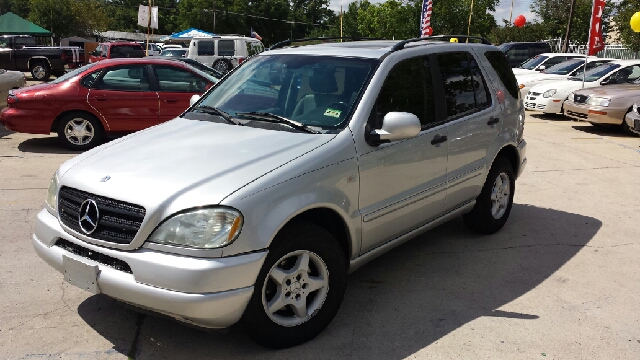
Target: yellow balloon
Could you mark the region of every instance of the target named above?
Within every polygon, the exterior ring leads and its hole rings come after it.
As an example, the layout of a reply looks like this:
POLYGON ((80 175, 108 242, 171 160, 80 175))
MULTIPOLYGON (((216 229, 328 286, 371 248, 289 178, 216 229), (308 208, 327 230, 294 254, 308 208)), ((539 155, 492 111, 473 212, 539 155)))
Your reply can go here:
POLYGON ((636 12, 631 18, 630 21, 630 25, 633 31, 638 32, 640 32, 640 12, 636 12))
POLYGON ((458 43, 458 39, 456 38, 452 38, 451 37, 450 42, 457 43, 458 43))

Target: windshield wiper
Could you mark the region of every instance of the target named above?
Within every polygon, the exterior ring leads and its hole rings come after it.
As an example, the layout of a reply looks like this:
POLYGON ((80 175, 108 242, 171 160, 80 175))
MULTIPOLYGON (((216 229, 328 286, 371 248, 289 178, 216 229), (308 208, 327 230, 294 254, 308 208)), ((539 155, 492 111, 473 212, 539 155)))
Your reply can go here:
POLYGON ((309 133, 316 134, 322 133, 309 127, 303 124, 296 121, 285 118, 275 114, 264 112, 239 112, 235 115, 250 118, 254 120, 271 122, 276 123, 285 124, 299 130, 305 131, 309 133))
POLYGON ((229 114, 215 107, 204 105, 200 105, 202 106, 197 106, 192 109, 197 110, 221 117, 229 123, 236 125, 243 126, 241 122, 236 119, 232 118, 229 114))

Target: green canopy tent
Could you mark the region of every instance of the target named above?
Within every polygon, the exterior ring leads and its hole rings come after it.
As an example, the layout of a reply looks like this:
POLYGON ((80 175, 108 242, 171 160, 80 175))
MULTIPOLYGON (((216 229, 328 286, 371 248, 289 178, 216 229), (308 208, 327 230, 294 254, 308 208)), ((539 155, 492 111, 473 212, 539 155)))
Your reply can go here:
POLYGON ((17 15, 10 12, 8 12, 0 16, 0 35, 27 35, 43 37, 48 37, 52 36, 52 33, 45 29, 24 19, 17 15))

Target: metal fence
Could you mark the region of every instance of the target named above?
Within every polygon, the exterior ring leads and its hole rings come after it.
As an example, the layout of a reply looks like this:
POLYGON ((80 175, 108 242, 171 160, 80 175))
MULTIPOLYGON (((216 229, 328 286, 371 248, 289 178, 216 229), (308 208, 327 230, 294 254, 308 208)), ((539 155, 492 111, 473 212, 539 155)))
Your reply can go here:
MULTIPOLYGON (((640 59, 640 52, 635 52, 627 48, 623 45, 615 44, 605 45, 605 49, 597 53, 596 56, 600 58, 630 59, 640 59)), ((586 54, 586 50, 587 46, 583 44, 576 44, 570 42, 567 51, 569 53, 575 53, 586 54)), ((550 44, 553 52, 561 52, 562 50, 563 40, 559 38, 548 40, 550 44)))

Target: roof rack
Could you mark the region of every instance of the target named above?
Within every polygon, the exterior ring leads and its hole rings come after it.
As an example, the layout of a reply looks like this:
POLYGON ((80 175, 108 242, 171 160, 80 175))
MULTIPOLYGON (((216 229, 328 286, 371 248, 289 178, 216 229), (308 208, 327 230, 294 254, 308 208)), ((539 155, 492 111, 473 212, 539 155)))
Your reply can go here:
POLYGON ((392 47, 391 52, 397 51, 403 49, 405 44, 414 42, 423 41, 444 41, 449 40, 454 38, 459 39, 466 39, 467 41, 472 40, 476 40, 480 41, 480 43, 488 45, 492 45, 487 39, 483 37, 462 35, 439 35, 435 36, 416 38, 401 41, 396 44, 392 47))
POLYGON ((268 50, 272 50, 283 47, 290 44, 295 42, 314 41, 337 40, 348 39, 352 41, 376 40, 386 40, 381 38, 361 37, 319 37, 317 38, 291 39, 279 42, 270 47, 268 50))

